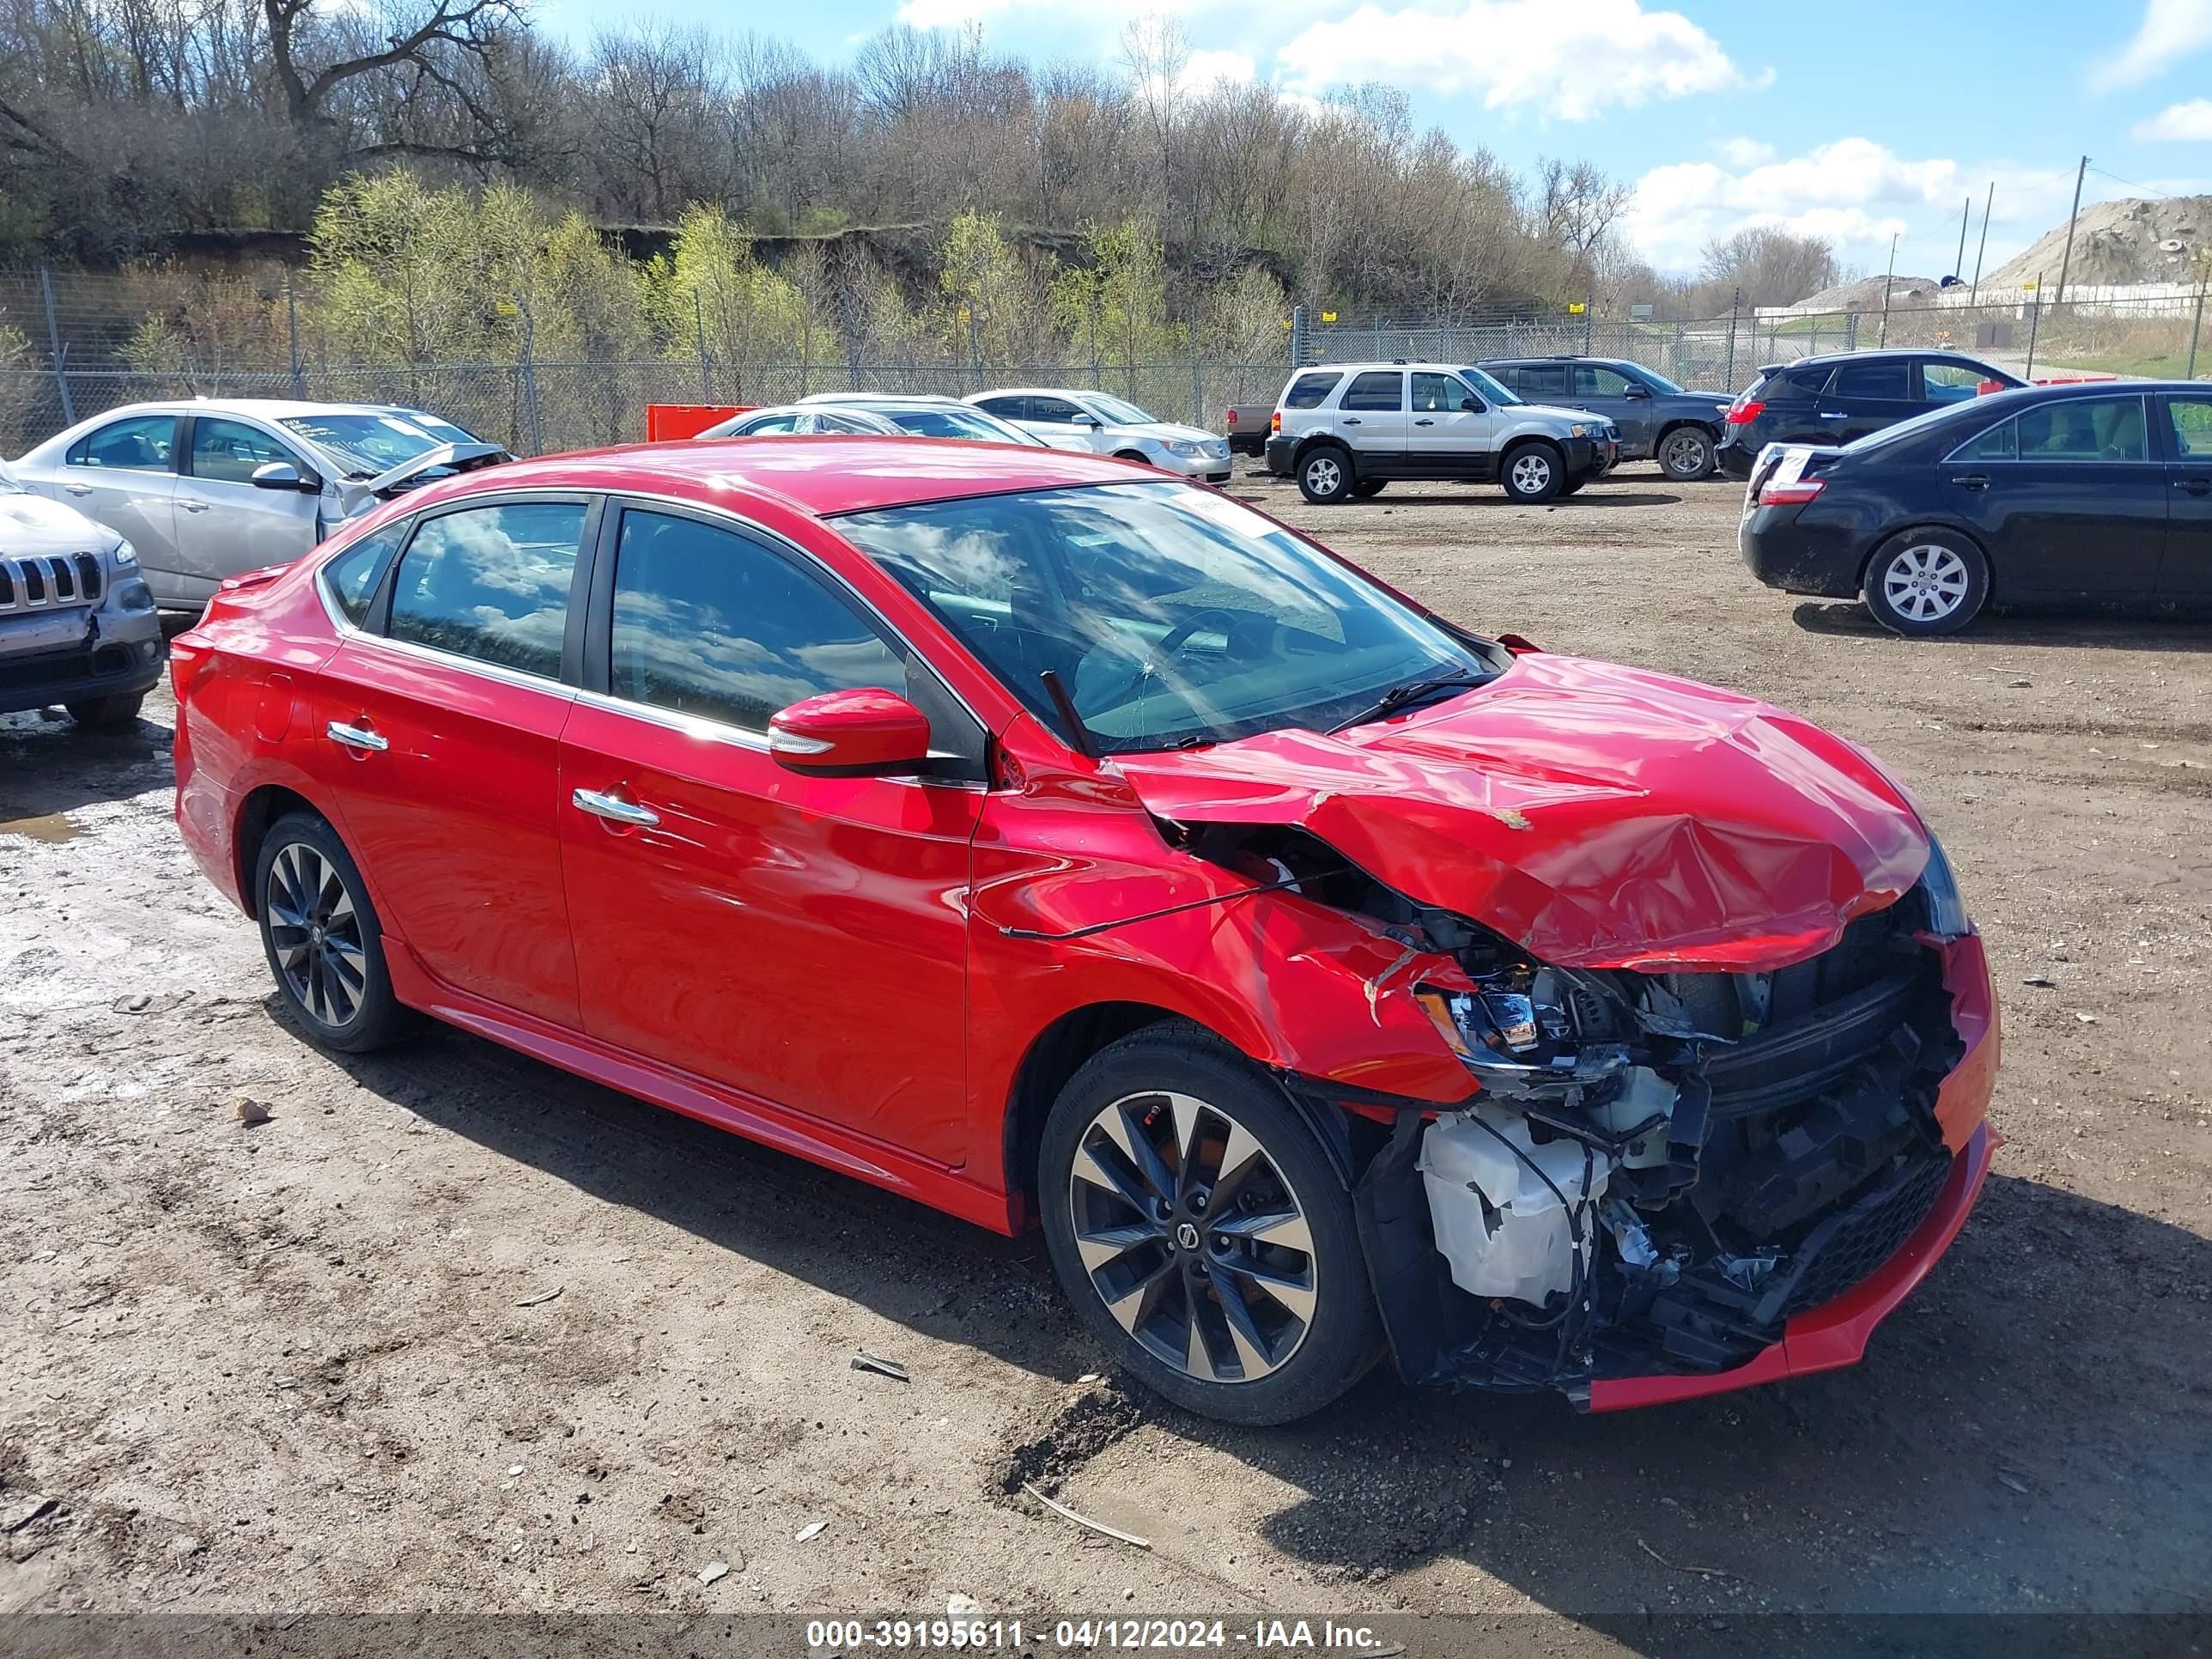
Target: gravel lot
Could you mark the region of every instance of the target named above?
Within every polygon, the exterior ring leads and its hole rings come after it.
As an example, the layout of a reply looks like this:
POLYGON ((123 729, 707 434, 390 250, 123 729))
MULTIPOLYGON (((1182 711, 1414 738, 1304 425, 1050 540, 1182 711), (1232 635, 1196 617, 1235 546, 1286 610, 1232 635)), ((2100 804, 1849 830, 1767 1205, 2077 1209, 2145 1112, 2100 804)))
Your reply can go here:
POLYGON ((2162 622, 1990 620, 1962 641, 1917 646, 1880 635, 1852 608, 1796 603, 1753 584, 1734 552, 1735 487, 1670 487, 1638 468, 1548 510, 1509 507, 1495 492, 1397 485, 1370 504, 1315 510, 1259 476, 1237 486, 1441 609, 1482 627, 1749 690, 1874 744, 1925 798, 1992 946, 2008 1050, 1993 1116, 2008 1141, 1962 1239, 1855 1370, 1662 1411, 1587 1419, 1553 1399, 1416 1393, 1379 1374, 1321 1417, 1289 1431, 1234 1431, 1121 1393, 1060 1304, 1039 1240, 1001 1240, 447 1030, 358 1062, 322 1056, 277 1018, 253 930, 199 879, 169 823, 168 702, 152 702, 136 737, 81 736, 58 714, 0 719, 0 1609, 894 1611, 941 1614, 955 1592, 1001 1613, 1517 1613, 1513 1643, 1553 1653, 1632 1648, 1645 1614, 1963 1610, 2206 1610, 2212 1504, 2212 628, 2162 622), (1148 1553, 1088 1535, 1007 1491, 1025 1478, 1154 1545, 1148 1553), (859 1349, 907 1365, 908 1383, 850 1368, 859 1349), (241 1126, 239 1097, 266 1102, 274 1121, 241 1126))

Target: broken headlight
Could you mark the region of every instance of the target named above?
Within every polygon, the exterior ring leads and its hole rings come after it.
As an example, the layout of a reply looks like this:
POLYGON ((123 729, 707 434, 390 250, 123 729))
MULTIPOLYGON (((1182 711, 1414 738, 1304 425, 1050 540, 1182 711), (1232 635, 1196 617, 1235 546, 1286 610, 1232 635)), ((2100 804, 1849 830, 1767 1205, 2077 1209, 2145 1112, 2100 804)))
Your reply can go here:
POLYGON ((1514 1082, 1589 1082, 1622 1069, 1628 1064, 1626 1045, 1606 1040, 1612 1024, 1597 998, 1552 969, 1523 962, 1478 977, 1474 990, 1421 985, 1414 995, 1449 1047, 1492 1086, 1514 1082))
POLYGON ((1947 939, 1956 939, 1971 931, 1972 924, 1947 856, 1938 839, 1930 832, 1928 836, 1929 857, 1918 884, 1926 899, 1929 931, 1947 939))

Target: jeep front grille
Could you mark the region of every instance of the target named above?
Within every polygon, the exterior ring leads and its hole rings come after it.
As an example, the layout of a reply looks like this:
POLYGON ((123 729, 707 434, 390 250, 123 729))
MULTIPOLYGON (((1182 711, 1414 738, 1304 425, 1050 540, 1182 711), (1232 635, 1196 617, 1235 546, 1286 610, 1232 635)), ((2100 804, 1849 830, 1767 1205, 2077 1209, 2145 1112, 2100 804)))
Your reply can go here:
POLYGON ((102 593, 102 565, 98 556, 86 551, 72 555, 0 556, 0 616, 98 604, 102 593))

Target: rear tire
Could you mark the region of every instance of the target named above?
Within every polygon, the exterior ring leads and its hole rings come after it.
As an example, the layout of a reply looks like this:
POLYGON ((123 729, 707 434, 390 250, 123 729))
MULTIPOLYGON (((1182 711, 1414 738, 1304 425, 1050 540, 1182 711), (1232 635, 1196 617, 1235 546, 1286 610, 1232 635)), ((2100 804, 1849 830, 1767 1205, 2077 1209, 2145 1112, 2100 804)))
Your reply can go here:
POLYGON ((76 725, 89 730, 114 731, 137 725, 145 694, 140 693, 109 696, 67 703, 64 706, 76 725))
POLYGON ((1703 480, 1716 469, 1715 442, 1707 432, 1695 425, 1675 428, 1661 436, 1656 458, 1663 475, 1673 483, 1691 483, 1703 480))
POLYGON ((1500 463, 1499 479, 1508 498, 1524 504, 1540 504, 1552 501, 1560 494, 1565 481, 1564 465, 1558 453, 1548 445, 1539 441, 1525 441, 1507 451, 1500 463))
POLYGON ((357 866, 328 823, 311 813, 295 812, 281 817, 266 832, 255 860, 253 893, 266 959, 281 995, 318 1044, 343 1052, 363 1054, 404 1036, 413 1018, 393 994, 381 946, 380 926, 357 866))
POLYGON ((1357 481, 1350 453, 1335 444, 1326 444, 1316 447, 1297 459, 1296 474, 1302 494, 1308 502, 1318 505, 1337 504, 1352 495, 1357 481))
POLYGON ((1276 1085, 1212 1034, 1180 1021, 1140 1030, 1093 1057, 1063 1089, 1044 1126, 1039 1152, 1038 1206, 1053 1265, 1083 1324, 1141 1381, 1177 1405, 1218 1420, 1255 1426, 1288 1422, 1322 1408, 1355 1383, 1382 1354, 1382 1340, 1349 1193, 1316 1138, 1276 1085))
POLYGON ((1592 480, 1586 477, 1571 480, 1561 485, 1558 492, 1558 498, 1563 499, 1576 494, 1592 480))
POLYGON ((1932 637, 1957 632, 1972 622, 1985 605, 1990 587, 1988 564, 1980 550, 1969 538, 1948 530, 1925 529, 1901 532, 1883 544, 1869 562, 1862 590, 1863 600, 1876 621, 1893 632, 1910 637, 1932 637))

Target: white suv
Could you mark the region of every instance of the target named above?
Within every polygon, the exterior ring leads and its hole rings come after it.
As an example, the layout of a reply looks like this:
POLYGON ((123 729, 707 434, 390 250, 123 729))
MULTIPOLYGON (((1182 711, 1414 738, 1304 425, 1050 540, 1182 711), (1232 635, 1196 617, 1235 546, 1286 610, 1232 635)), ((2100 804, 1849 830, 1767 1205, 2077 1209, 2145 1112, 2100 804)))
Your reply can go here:
POLYGON ((1611 468, 1619 456, 1618 430, 1610 422, 1582 411, 1525 403, 1496 380, 1474 368, 1398 362, 1319 366, 1296 372, 1280 395, 1264 454, 1271 474, 1296 478, 1307 501, 1322 505, 1374 495, 1393 479, 1499 482, 1510 499, 1535 504, 1571 494, 1611 468))

